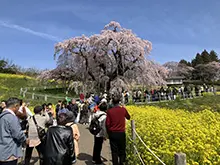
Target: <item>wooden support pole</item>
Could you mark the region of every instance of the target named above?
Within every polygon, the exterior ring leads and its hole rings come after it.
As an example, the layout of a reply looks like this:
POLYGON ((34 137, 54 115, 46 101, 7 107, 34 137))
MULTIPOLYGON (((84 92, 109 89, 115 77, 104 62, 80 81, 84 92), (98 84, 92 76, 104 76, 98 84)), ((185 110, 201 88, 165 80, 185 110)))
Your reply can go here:
POLYGON ((32 93, 32 100, 34 100, 34 95, 36 94, 32 93))
MULTIPOLYGON (((136 145, 136 140, 135 127, 135 121, 133 120, 131 120, 131 131, 133 143, 133 145, 136 145)), ((135 148, 134 150, 134 154, 136 154, 135 148)))
POLYGON ((26 94, 25 96, 26 92, 27 91, 23 91, 23 98, 25 98, 26 94))
POLYGON ((23 88, 20 88, 20 94, 21 96, 23 92, 23 88))
POLYGON ((47 95, 45 95, 45 100, 47 103, 47 95))
POLYGON ((184 153, 176 153, 174 157, 175 157, 175 165, 186 165, 186 154, 184 153))

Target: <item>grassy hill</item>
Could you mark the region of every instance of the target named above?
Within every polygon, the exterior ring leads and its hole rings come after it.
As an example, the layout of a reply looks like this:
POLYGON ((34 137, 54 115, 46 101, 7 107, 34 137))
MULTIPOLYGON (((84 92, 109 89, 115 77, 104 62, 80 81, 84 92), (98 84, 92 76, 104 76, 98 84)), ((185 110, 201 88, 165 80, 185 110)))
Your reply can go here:
MULTIPOLYGON (((0 73, 0 100, 4 100, 9 98, 10 97, 18 97, 25 100, 30 102, 34 104, 33 105, 46 102, 44 100, 44 95, 47 94, 48 98, 48 102, 56 103, 59 99, 59 98, 63 98, 66 96, 62 88, 60 87, 56 88, 56 85, 52 85, 48 88, 46 89, 41 85, 39 85, 39 82, 35 79, 34 78, 22 75, 4 74, 0 73), (31 93, 30 94, 26 94, 27 98, 21 98, 23 97, 19 95, 20 93, 20 88, 24 88, 25 87, 40 87, 34 91, 32 89, 31 89, 27 91, 31 93), (43 96, 42 97, 35 100, 31 100, 31 95, 33 92, 36 94, 40 94, 43 96), (50 97, 49 96, 58 97, 58 98, 54 98, 50 97)), ((201 97, 193 99, 181 100, 178 99, 174 101, 167 102, 153 103, 151 104, 152 106, 161 107, 172 109, 184 109, 190 111, 197 112, 206 109, 211 109, 215 111, 220 112, 220 95, 206 95, 205 97, 201 97)), ((68 97, 74 97, 74 95, 68 94, 68 97)))
POLYGON ((6 74, 0 73, 0 98, 1 100, 8 99, 10 97, 21 97, 19 96, 20 90, 20 88, 25 87, 35 86, 37 83, 37 81, 33 78, 27 76, 21 75, 6 74))
MULTIPOLYGON (((60 87, 56 88, 56 85, 51 85, 45 89, 44 90, 44 85, 42 85, 34 78, 28 76, 22 75, 8 74, 0 73, 0 100, 6 100, 10 97, 17 97, 31 103, 32 105, 41 104, 45 102, 44 100, 44 96, 45 94, 48 95, 48 100, 47 102, 55 103, 62 98, 65 98, 66 94, 65 96, 64 90, 60 87), (29 88, 26 94, 26 96, 24 99, 20 93, 20 89, 27 87, 37 87, 35 91, 33 91, 33 88, 29 88), (35 96, 40 95, 42 96, 35 97, 35 100, 32 100, 32 93, 35 93, 35 96), (54 97, 56 98, 51 98, 54 97)), ((70 93, 68 96, 68 97, 72 97, 70 93)))
POLYGON ((175 110, 176 109, 182 109, 193 112, 197 112, 201 111, 205 109, 209 109, 216 112, 220 112, 220 95, 214 95, 210 93, 211 94, 208 94, 203 97, 198 97, 198 98, 182 100, 178 99, 174 101, 165 102, 153 103, 150 105, 162 108, 166 108, 175 110))

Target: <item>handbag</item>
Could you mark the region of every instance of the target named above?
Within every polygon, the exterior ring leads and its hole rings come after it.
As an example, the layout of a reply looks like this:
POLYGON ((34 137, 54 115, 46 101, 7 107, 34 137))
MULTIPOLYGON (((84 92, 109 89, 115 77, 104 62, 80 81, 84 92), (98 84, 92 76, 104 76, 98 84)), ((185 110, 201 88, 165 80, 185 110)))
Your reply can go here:
POLYGON ((38 136, 41 141, 44 141, 46 137, 46 133, 45 129, 39 126, 36 121, 35 116, 33 116, 33 119, 37 129, 38 136))

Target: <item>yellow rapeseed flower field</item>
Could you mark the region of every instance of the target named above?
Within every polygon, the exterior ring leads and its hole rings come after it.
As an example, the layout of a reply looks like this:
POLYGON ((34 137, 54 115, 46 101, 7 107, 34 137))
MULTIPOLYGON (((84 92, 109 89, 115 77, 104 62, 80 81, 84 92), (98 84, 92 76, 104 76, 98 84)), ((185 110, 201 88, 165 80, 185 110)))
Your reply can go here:
POLYGON ((0 78, 7 78, 5 79, 10 78, 21 78, 34 79, 31 77, 23 75, 11 74, 0 73, 0 78))
MULTIPOLYGON (((211 111, 206 109, 200 112, 195 113, 182 110, 173 110, 162 108, 155 107, 151 106, 127 106, 127 108, 132 117, 131 116, 132 120, 135 120, 136 130, 141 137, 150 149, 154 151, 156 155, 158 155, 161 160, 168 165, 174 164, 174 154, 178 152, 182 152, 186 154, 187 158, 187 165, 220 165, 220 113, 211 111)), ((147 150, 140 142, 141 141, 137 140, 137 147, 140 152, 142 157, 147 165, 153 165, 160 164, 147 150)), ((128 135, 130 135, 130 125, 128 121, 127 126, 128 135)), ((132 156, 128 154, 128 158, 133 158, 132 156)))

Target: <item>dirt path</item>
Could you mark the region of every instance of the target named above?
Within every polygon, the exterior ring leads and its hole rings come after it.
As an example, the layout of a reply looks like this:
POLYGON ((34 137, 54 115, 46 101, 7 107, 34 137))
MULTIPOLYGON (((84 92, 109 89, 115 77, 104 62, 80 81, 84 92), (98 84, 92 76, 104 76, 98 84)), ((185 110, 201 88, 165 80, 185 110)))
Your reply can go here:
MULTIPOLYGON (((79 145, 80 153, 78 157, 78 159, 75 165, 93 165, 92 160, 93 147, 94 139, 93 135, 89 132, 88 127, 89 126, 81 125, 79 123, 78 127, 81 135, 79 145)), ((103 161, 104 165, 111 165, 111 154, 110 149, 109 142, 108 140, 103 143, 102 156, 103 161)), ((38 158, 36 150, 34 150, 32 156, 31 165, 39 165, 39 164, 38 158)))
MULTIPOLYGON (((80 150, 80 153, 78 157, 78 161, 77 161, 76 165, 92 165, 92 158, 93 148, 94 138, 87 128, 88 126, 83 125, 79 125, 80 133, 81 134, 79 146, 80 150)), ((105 165, 110 165, 112 164, 110 160, 111 160, 111 154, 110 152, 109 141, 105 141, 103 144, 102 155, 103 161, 105 165)))

